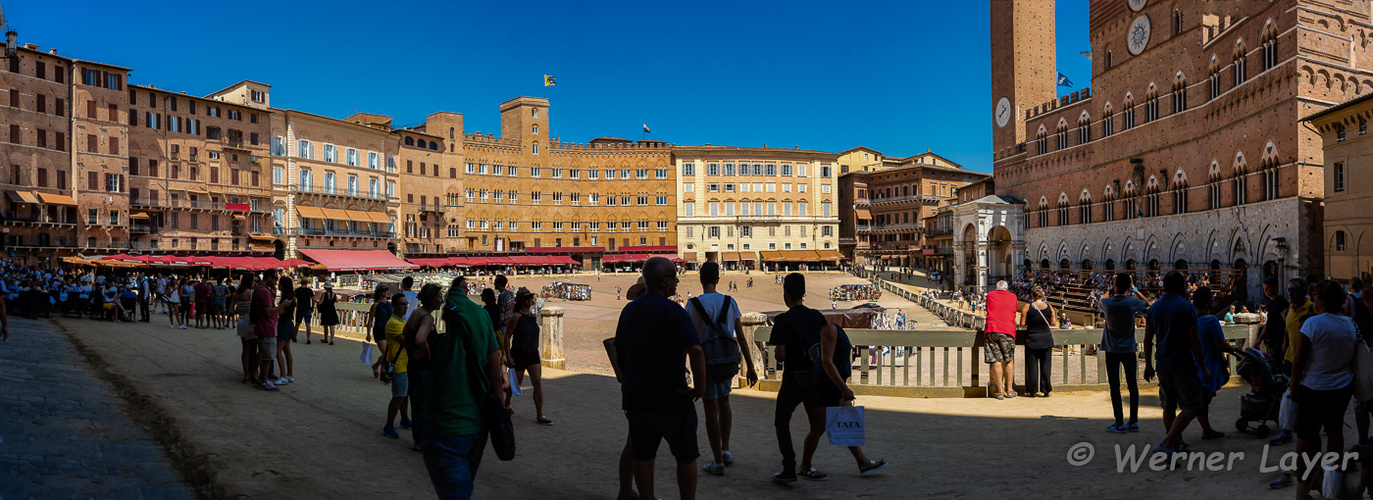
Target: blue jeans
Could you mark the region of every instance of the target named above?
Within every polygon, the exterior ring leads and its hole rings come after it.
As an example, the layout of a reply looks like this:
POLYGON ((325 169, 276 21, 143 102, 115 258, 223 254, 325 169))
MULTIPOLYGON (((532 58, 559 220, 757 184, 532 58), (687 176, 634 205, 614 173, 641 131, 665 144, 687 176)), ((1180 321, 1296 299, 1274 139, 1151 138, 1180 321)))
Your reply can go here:
POLYGON ((453 437, 431 438, 425 441, 423 455, 426 468, 439 499, 471 499, 474 488, 474 481, 488 438, 486 431, 482 431, 472 434, 453 437))

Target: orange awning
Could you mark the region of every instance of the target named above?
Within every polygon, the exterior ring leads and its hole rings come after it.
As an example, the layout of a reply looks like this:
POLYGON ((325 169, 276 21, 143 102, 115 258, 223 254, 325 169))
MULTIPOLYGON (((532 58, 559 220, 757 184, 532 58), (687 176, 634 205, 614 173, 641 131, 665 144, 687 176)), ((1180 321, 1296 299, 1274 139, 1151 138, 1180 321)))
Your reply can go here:
POLYGON ((783 255, 781 251, 762 251, 758 253, 760 253, 762 260, 767 261, 780 261, 784 260, 783 255))
POLYGON ((67 195, 36 192, 37 196, 43 203, 51 205, 78 206, 74 199, 67 195))
POLYGON ((239 220, 246 220, 246 217, 240 214, 234 214, 233 217, 234 219, 239 220))
POLYGON ((320 208, 308 206, 297 206, 296 209, 300 217, 304 218, 319 219, 327 218, 320 208))
POLYGON ((31 203, 35 204, 40 203, 32 191, 17 191, 11 190, 6 192, 8 196, 12 201, 22 203, 31 203))
POLYGON ((690 262, 696 262, 696 252, 683 252, 683 259, 690 262))
POLYGON ((871 221, 872 217, 869 210, 865 209, 857 209, 855 211, 858 219, 867 219, 871 221))
POLYGON ((348 211, 340 209, 324 208, 320 208, 323 214, 325 219, 331 219, 336 221, 351 220, 347 213, 348 211))
POLYGON ((274 236, 269 235, 257 234, 251 234, 247 237, 251 240, 264 241, 270 242, 275 240, 274 236))
POLYGON ((146 219, 150 217, 145 212, 138 212, 129 215, 129 219, 146 219))
POLYGON ((369 217, 371 222, 386 224, 390 224, 391 220, 387 213, 381 212, 365 212, 369 217))

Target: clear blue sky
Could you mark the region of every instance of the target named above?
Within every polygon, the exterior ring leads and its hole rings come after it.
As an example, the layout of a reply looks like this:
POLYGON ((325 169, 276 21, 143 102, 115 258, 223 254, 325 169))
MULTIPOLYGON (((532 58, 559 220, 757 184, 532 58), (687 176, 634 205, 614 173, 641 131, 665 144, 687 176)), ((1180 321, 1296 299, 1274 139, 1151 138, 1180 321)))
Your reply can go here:
MULTIPOLYGON (((431 111, 463 112, 467 132, 499 133, 498 103, 520 95, 549 97, 552 136, 582 143, 599 135, 640 139, 642 122, 653 128, 649 138, 684 144, 788 147, 840 151, 862 144, 896 157, 932 150, 979 172, 991 170, 988 4, 985 0, 954 1, 746 2, 704 0, 692 2, 442 1, 146 1, 0 0, 20 39, 73 58, 95 60, 135 68, 129 81, 202 96, 245 78, 272 84, 272 105, 341 118, 360 110, 393 116, 397 125, 418 124, 431 111), (542 88, 544 73, 556 75, 558 86, 542 88)), ((1089 84, 1091 62, 1077 53, 1088 49, 1087 0, 1057 1, 1058 68, 1080 88, 1089 84)))

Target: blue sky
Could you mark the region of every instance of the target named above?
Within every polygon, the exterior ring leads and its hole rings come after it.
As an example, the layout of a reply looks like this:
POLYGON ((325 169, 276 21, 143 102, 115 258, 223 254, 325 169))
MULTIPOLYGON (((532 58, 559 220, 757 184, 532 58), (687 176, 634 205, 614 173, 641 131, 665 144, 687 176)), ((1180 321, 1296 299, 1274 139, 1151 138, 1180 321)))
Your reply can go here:
MULTIPOLYGON (((360 110, 393 116, 397 125, 415 125, 434 110, 464 113, 466 131, 499 132, 498 103, 520 95, 545 96, 551 100, 551 135, 582 143, 599 135, 640 139, 642 122, 653 128, 649 138, 684 144, 789 147, 839 151, 862 144, 896 157, 932 150, 977 171, 991 171, 988 6, 986 1, 729 2, 529 1, 510 2, 244 1, 148 1, 0 0, 21 41, 71 57, 134 67, 130 82, 203 96, 245 78, 272 84, 272 105, 342 118, 360 110), (558 86, 543 88, 544 73, 556 75, 558 86)), ((1077 53, 1088 49, 1087 0, 1057 1, 1058 68, 1080 88, 1089 84, 1091 62, 1077 53)))

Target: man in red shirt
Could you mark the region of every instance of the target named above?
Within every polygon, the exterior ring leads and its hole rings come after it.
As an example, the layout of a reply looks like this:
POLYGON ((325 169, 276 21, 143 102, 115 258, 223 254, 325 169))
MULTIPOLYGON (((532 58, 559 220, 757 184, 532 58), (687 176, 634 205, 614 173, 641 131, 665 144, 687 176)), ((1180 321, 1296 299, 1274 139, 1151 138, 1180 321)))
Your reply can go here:
POLYGON ((1018 306, 1018 298, 1008 290, 1008 283, 1003 280, 997 283, 996 290, 988 293, 985 300, 986 315, 985 362, 991 365, 991 374, 993 397, 1000 400, 1018 395, 1013 391, 1014 369, 1015 329, 1018 306))

